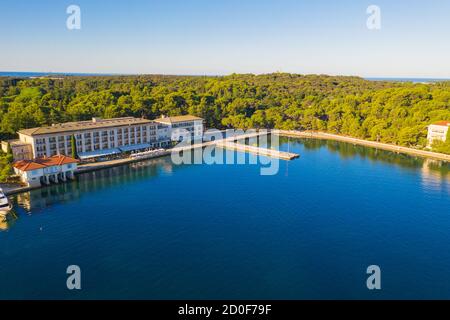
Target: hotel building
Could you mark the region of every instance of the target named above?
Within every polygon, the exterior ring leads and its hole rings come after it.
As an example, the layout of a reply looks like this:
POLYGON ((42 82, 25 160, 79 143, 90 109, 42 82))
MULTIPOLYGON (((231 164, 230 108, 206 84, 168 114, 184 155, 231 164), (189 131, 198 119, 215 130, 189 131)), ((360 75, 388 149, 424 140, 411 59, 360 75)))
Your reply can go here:
POLYGON ((197 140, 202 138, 203 132, 203 119, 193 116, 187 115, 176 117, 165 117, 155 120, 129 117, 110 119, 104 119, 94 118, 90 121, 71 122, 36 128, 22 130, 18 132, 20 139, 2 144, 2 148, 7 149, 7 143, 12 147, 14 160, 27 160, 58 155, 72 156, 72 140, 74 136, 78 156, 80 160, 96 159, 123 153, 154 148, 170 147, 176 139, 171 138, 177 136, 177 130, 183 129, 191 133, 191 137, 197 140))
POLYGON ((173 141, 179 141, 181 136, 183 136, 183 133, 187 133, 190 134, 190 139, 195 141, 200 140, 203 138, 204 127, 203 122, 205 121, 201 118, 189 115, 184 116, 170 117, 165 117, 155 120, 158 124, 166 127, 165 137, 173 141))

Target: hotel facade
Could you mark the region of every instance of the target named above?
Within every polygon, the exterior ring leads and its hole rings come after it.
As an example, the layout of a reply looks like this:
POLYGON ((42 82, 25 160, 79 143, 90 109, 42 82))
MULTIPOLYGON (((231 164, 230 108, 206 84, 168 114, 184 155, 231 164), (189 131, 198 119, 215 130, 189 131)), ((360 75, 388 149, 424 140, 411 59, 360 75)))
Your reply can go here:
POLYGON ((155 148, 171 147, 173 141, 179 140, 171 138, 178 136, 181 129, 190 133, 192 139, 200 139, 203 135, 203 119, 193 116, 187 115, 175 117, 165 117, 155 120, 151 120, 130 117, 110 119, 104 119, 94 118, 89 121, 72 122, 43 127, 22 130, 18 132, 20 139, 8 142, 10 146, 22 146, 13 150, 14 160, 28 160, 59 155, 72 156, 72 144, 75 143, 77 154, 80 160, 88 160, 129 152, 155 148))
POLYGON ((162 139, 167 139, 173 141, 179 141, 181 137, 186 137, 196 141, 198 140, 202 140, 203 136, 204 128, 204 119, 193 116, 187 115, 188 116, 165 117, 155 120, 161 128, 160 130, 166 130, 164 132, 160 131, 162 139))

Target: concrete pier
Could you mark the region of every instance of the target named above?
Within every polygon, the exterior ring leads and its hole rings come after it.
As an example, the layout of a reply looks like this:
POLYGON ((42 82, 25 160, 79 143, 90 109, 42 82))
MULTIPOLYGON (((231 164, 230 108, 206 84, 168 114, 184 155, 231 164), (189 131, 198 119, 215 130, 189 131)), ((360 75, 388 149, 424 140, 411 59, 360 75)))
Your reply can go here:
POLYGON ((236 143, 229 141, 220 141, 216 143, 216 146, 226 149, 244 152, 252 153, 258 155, 281 159, 290 161, 294 159, 299 158, 299 155, 294 153, 285 152, 277 150, 258 147, 241 144, 236 143))
POLYGON ((276 150, 246 145, 240 143, 236 143, 236 141, 244 141, 247 139, 251 139, 270 134, 270 132, 266 132, 254 132, 246 134, 233 136, 218 140, 194 144, 188 146, 182 147, 173 148, 170 152, 181 152, 210 146, 214 146, 219 147, 225 149, 233 150, 241 152, 246 152, 269 157, 276 158, 289 161, 297 158, 300 156, 298 154, 285 152, 276 150))

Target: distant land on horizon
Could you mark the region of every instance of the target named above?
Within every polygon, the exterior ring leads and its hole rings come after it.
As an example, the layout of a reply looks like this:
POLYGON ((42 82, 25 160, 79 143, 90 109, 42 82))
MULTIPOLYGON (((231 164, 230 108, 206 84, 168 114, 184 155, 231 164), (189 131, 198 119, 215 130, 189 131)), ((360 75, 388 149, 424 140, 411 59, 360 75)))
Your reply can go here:
MULTIPOLYGON (((61 76, 65 77, 76 76, 80 77, 87 76, 132 76, 149 75, 153 74, 143 74, 109 73, 88 73, 46 72, 20 72, 4 71, 0 71, 0 77, 19 77, 24 78, 43 77, 52 76, 56 77, 61 76)), ((364 79, 371 81, 387 81, 402 82, 425 83, 445 81, 450 81, 450 78, 423 78, 415 77, 411 78, 407 77, 360 77, 364 79)), ((200 75, 170 75, 173 76, 202 76, 200 75)), ((216 75, 219 76, 227 76, 225 75, 216 75)))

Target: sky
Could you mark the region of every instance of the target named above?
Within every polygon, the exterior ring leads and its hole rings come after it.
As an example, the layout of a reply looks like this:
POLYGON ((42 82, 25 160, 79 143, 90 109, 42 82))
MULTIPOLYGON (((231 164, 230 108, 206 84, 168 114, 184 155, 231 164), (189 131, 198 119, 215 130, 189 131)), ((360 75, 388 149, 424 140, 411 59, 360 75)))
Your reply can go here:
POLYGON ((366 77, 407 77, 450 78, 450 0, 209 0, 38 0, 0 0, 0 71, 150 74, 217 75, 236 73, 255 73, 287 72, 305 74, 352 75, 366 77), (81 12, 81 30, 69 30, 66 25, 68 5, 79 5, 81 12), (381 9, 380 30, 373 30, 366 27, 369 16, 366 11, 370 5, 376 5, 381 9))

